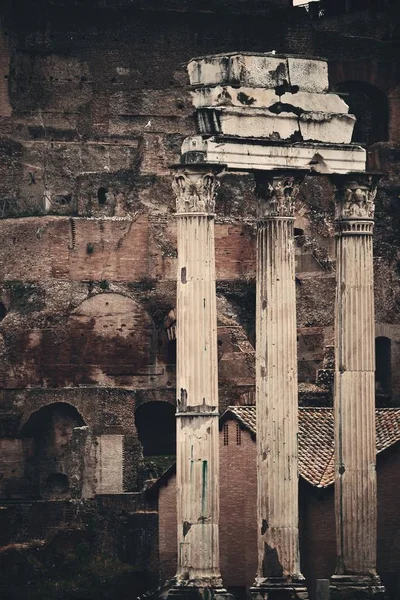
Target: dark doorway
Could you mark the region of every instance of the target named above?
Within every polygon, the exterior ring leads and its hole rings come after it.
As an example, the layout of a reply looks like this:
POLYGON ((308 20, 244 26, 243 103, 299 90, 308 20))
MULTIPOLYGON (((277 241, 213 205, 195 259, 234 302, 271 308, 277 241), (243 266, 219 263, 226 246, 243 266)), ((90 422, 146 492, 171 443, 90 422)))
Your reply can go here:
POLYGON ((355 116, 357 120, 354 126, 352 141, 368 146, 377 142, 386 142, 388 134, 388 108, 387 99, 384 93, 374 86, 360 81, 347 81, 336 86, 335 90, 338 94, 342 95, 343 99, 349 107, 349 112, 355 116))
POLYGON ((374 86, 367 83, 354 81, 350 81, 336 85, 335 90, 338 94, 342 95, 343 99, 349 106, 349 112, 355 116, 357 120, 353 132, 352 142, 357 142, 364 145, 370 145, 376 142, 386 141, 388 136, 388 104, 387 99, 384 93, 374 86))
POLYGON ((74 428, 85 425, 83 418, 74 407, 66 403, 54 403, 43 407, 32 414, 22 429, 21 436, 29 441, 29 450, 26 460, 26 475, 31 491, 32 496, 49 499, 69 495, 69 484, 68 473, 73 462, 73 447, 72 440, 74 428))
POLYGON ((68 476, 62 473, 52 473, 47 479, 43 487, 43 495, 53 499, 58 498, 62 498, 68 495, 69 491, 69 483, 68 476))
POLYGON ((391 339, 386 337, 381 337, 377 337, 375 341, 376 362, 375 385, 377 393, 391 394, 391 339))
POLYGON ((175 407, 167 402, 159 401, 152 401, 139 406, 135 414, 135 422, 138 433, 138 436, 143 448, 143 455, 146 457, 153 456, 174 455, 176 451, 176 435, 175 412, 175 407))

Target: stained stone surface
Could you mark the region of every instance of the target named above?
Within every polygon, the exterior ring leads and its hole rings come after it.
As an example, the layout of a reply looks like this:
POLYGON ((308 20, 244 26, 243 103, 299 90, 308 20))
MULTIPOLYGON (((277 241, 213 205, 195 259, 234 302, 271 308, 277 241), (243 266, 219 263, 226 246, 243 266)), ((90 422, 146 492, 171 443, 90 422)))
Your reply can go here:
POLYGON ((203 137, 198 135, 185 138, 181 148, 181 152, 184 161, 190 162, 194 156, 208 162, 226 164, 231 170, 263 170, 288 168, 307 169, 321 173, 337 173, 342 174, 354 171, 364 171, 366 163, 366 152, 364 148, 355 144, 333 144, 309 142, 298 142, 290 144, 286 142, 269 142, 255 138, 245 138, 222 136, 203 137))
POLYGON ((203 589, 220 589, 222 584, 219 565, 219 533, 218 528, 219 508, 218 394, 217 343, 217 326, 215 280, 214 215, 216 192, 220 184, 215 175, 222 170, 218 165, 214 170, 211 165, 190 165, 186 168, 179 168, 173 179, 173 188, 176 199, 178 258, 177 281, 177 450, 177 496, 178 552, 176 579, 177 587, 203 589))
POLYGON ((250 106, 254 108, 268 108, 274 106, 278 101, 283 104, 287 104, 303 111, 319 111, 331 113, 337 113, 348 114, 349 108, 346 103, 337 94, 315 93, 299 91, 295 93, 289 91, 279 95, 272 89, 244 86, 238 88, 228 85, 217 85, 214 87, 206 87, 196 88, 192 93, 193 105, 197 108, 212 106, 250 106))
POLYGON ((236 86, 244 86, 268 88, 275 88, 282 85, 298 86, 299 90, 321 93, 327 92, 329 86, 328 77, 327 61, 323 59, 308 59, 301 57, 277 54, 272 51, 267 53, 228 53, 196 58, 189 62, 188 69, 191 85, 199 85, 232 84, 236 86))
POLYGON ((263 138, 272 140, 315 141, 330 143, 350 143, 355 123, 355 117, 348 114, 348 105, 335 94, 328 95, 328 73, 327 62, 322 59, 312 59, 272 54, 252 54, 248 53, 217 55, 192 60, 188 66, 191 85, 198 86, 193 93, 193 103, 197 110, 199 132, 203 134, 220 134, 232 136, 263 138))

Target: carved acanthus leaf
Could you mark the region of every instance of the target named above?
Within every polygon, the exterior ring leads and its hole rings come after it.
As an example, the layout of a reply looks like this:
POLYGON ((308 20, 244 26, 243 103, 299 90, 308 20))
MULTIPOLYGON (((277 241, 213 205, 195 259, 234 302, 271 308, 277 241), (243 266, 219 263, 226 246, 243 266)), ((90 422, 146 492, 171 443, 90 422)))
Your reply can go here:
POLYGON ((275 177, 270 179, 266 182, 266 186, 261 194, 259 205, 259 218, 286 217, 294 217, 295 204, 299 191, 301 179, 293 176, 288 176, 279 178, 275 177))
POLYGON ((215 209, 215 201, 217 191, 220 185, 219 181, 213 173, 208 173, 200 175, 196 181, 193 181, 183 173, 174 175, 172 186, 176 197, 176 208, 178 213, 214 213, 215 209))
POLYGON ((377 191, 377 186, 371 186, 370 188, 362 187, 357 187, 342 189, 339 200, 336 205, 336 219, 374 219, 375 206, 374 202, 377 191))

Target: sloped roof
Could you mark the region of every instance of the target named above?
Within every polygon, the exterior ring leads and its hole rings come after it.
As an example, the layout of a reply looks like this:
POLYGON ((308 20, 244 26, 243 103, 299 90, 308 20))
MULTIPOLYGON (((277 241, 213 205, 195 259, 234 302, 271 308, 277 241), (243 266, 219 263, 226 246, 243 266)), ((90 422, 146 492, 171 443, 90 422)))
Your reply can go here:
MULTIPOLYGON (((299 412, 299 472, 304 479, 316 487, 326 487, 334 483, 334 421, 332 408, 322 408, 300 407, 299 412)), ((381 452, 400 440, 400 408, 382 408, 376 410, 377 453, 381 452)), ((232 415, 248 429, 252 434, 256 435, 256 406, 229 406, 222 418, 232 415)))

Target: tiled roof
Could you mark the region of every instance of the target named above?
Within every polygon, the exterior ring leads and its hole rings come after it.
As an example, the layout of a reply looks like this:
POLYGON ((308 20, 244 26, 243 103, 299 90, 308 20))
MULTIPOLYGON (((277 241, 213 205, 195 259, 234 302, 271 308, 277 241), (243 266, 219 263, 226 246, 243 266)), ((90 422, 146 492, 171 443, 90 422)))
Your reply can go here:
MULTIPOLYGON (((332 408, 318 408, 300 407, 299 412, 299 472, 304 479, 313 485, 319 487, 326 487, 334 482, 334 421, 332 408)), ((381 452, 400 440, 400 408, 382 408, 376 410, 377 453, 381 452)), ((236 418, 249 430, 254 434, 256 433, 256 406, 230 406, 223 415, 232 415, 236 418)))

